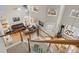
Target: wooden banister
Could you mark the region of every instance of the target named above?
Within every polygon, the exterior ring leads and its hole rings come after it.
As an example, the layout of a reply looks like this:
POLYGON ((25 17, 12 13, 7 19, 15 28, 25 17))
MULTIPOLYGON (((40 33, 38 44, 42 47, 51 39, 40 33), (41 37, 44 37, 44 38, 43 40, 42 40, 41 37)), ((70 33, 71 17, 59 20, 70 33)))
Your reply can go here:
POLYGON ((35 42, 44 43, 48 43, 57 44, 61 44, 74 45, 79 46, 79 40, 31 40, 31 42, 35 42))

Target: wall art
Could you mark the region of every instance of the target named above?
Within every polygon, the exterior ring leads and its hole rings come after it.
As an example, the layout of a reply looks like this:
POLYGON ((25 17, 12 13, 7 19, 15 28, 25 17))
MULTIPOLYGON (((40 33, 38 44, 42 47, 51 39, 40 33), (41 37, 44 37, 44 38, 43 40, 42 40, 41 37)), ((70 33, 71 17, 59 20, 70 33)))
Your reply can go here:
POLYGON ((57 10, 53 8, 54 9, 50 8, 48 10, 48 16, 56 16, 57 14, 57 10))

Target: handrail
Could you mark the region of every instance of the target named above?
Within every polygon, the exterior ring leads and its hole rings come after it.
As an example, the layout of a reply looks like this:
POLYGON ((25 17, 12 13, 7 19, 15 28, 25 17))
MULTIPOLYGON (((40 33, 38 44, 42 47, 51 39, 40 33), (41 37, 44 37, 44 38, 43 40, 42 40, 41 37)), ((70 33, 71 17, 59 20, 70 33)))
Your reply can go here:
POLYGON ((45 43, 49 43, 52 44, 50 43, 54 44, 52 43, 57 44, 64 44, 68 45, 66 44, 71 45, 75 45, 79 47, 79 40, 53 40, 54 37, 49 34, 40 28, 38 29, 48 35, 51 39, 52 40, 36 40, 38 41, 34 40, 31 40, 31 42, 36 42, 45 43))
MULTIPOLYGON (((40 28, 38 29, 48 35, 51 39, 52 40, 37 40, 39 41, 33 40, 29 40, 32 42, 37 42, 46 43, 50 43, 54 44, 52 43, 57 44, 63 44, 74 45, 79 46, 79 40, 53 40, 53 36, 52 36, 40 28)), ((3 35, 1 36, 0 37, 3 37, 7 35, 3 35)), ((10 34, 6 34, 9 35, 13 33, 8 33, 10 34)), ((19 32, 21 32, 20 30, 19 32)), ((16 33, 16 32, 15 31, 15 33, 16 33)))
POLYGON ((63 44, 70 45, 74 45, 79 46, 79 40, 30 40, 31 42, 35 42, 46 43, 59 44, 63 44))

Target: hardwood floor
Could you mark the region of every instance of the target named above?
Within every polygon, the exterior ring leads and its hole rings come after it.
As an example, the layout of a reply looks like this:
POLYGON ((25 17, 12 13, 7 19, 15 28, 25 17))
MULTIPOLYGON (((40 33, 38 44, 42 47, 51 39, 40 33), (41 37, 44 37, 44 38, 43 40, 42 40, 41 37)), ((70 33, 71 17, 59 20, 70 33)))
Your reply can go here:
POLYGON ((8 53, 28 53, 28 48, 27 43, 21 43, 8 49, 7 50, 8 53))

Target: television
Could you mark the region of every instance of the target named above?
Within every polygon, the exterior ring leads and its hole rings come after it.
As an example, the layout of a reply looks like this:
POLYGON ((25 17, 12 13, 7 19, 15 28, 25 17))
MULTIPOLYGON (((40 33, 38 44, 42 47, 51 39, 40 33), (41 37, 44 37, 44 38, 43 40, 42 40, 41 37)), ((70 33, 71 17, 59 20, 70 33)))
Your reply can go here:
POLYGON ((13 22, 15 22, 20 21, 20 17, 13 17, 13 22))
POLYGON ((44 25, 45 24, 41 21, 39 21, 39 25, 43 27, 44 25))

